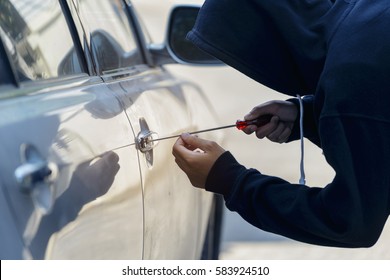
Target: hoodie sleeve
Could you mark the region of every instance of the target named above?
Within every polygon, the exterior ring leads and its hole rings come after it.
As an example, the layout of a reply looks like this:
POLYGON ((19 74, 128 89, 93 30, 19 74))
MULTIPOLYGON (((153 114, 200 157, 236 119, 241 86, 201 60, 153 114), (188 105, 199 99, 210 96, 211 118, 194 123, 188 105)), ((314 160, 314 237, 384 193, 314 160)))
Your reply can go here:
MULTIPOLYGON (((319 147, 321 147, 321 142, 318 134, 318 130, 316 121, 317 117, 315 116, 314 107, 314 95, 307 95, 302 98, 303 112, 303 125, 304 137, 308 139, 313 143, 319 147)), ((293 129, 289 138, 287 142, 295 141, 300 139, 300 118, 298 117, 293 125, 293 129)), ((299 98, 293 98, 286 100, 293 103, 296 107, 300 115, 301 114, 300 109, 299 98)))
POLYGON ((323 142, 325 149, 336 150, 327 159, 335 170, 336 175, 333 181, 323 188, 290 183, 280 178, 266 175, 254 169, 248 169, 237 162, 229 152, 225 152, 216 162, 210 172, 206 182, 206 190, 216 192, 224 195, 227 208, 240 214, 246 221, 263 230, 288 237, 295 240, 316 245, 353 248, 360 247, 369 247, 375 244, 381 233, 390 211, 389 202, 390 197, 389 188, 390 176, 387 169, 390 164, 390 151, 367 147, 367 143, 371 143, 377 147, 387 147, 390 140, 390 124, 366 120, 360 120, 348 117, 342 118, 329 117, 324 122, 324 128, 335 134, 337 137, 327 137, 323 142), (387 132, 372 142, 372 136, 378 130, 387 132), (356 132, 363 133, 359 139, 353 139, 356 132))
POLYGON ((326 0, 239 0, 206 0, 200 11, 197 21, 192 31, 188 34, 187 38, 200 48, 253 79, 273 89, 291 96, 313 94, 324 64, 325 56, 324 16, 332 5, 332 1, 326 0))

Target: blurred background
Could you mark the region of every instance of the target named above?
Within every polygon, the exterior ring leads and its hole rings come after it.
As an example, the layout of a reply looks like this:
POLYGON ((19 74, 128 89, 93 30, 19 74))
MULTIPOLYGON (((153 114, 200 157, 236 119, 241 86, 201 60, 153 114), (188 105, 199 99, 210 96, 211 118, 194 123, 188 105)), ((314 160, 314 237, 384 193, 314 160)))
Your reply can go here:
MULTIPOLYGON (((386 259, 390 259, 390 231, 389 224, 384 230, 381 238, 374 247, 366 249, 349 249, 331 248, 309 245, 298 242, 276 235, 264 232, 248 224, 237 214, 225 209, 223 227, 223 232, 220 259, 227 259, 386 259)), ((267 101, 277 99, 287 99, 288 97, 267 88, 248 78, 234 69, 227 67, 197 67, 178 65, 172 65, 167 68, 178 76, 191 81, 199 81, 204 91, 215 108, 220 119, 220 125, 228 125, 241 118, 255 106, 267 101)), ((225 143, 220 143, 226 150, 230 150, 239 162, 248 167, 259 169, 263 173, 278 176, 291 182, 299 182, 299 172, 300 150, 299 143, 280 144, 272 143, 266 139, 262 140, 257 139, 254 135, 248 136, 234 129, 224 130, 225 134, 225 143)), ((201 5, 204 0, 132 0, 132 1, 155 43, 160 43, 164 41, 166 32, 166 25, 170 11, 173 5, 180 4, 194 4, 201 5)), ((334 173, 325 160, 320 149, 306 140, 305 145, 305 160, 306 182, 308 186, 324 186, 332 180, 334 173)))

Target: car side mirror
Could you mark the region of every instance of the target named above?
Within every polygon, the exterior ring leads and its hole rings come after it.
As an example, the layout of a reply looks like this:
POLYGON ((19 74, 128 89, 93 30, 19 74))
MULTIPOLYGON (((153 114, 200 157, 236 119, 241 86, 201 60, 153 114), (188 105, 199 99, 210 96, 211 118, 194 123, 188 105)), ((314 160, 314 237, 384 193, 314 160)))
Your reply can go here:
POLYGON ((169 18, 168 29, 165 43, 161 45, 153 45, 150 49, 153 55, 155 63, 160 65, 164 64, 175 63, 195 65, 224 65, 224 63, 203 51, 186 39, 188 32, 191 31, 196 21, 200 8, 199 6, 187 5, 181 5, 179 6, 175 6, 172 10, 169 18))

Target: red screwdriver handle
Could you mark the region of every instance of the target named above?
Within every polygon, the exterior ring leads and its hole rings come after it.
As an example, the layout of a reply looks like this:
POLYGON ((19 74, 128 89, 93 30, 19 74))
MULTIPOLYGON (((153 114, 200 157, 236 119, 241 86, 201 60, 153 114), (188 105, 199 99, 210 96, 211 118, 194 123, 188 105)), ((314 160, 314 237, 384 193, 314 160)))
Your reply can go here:
POLYGON ((245 121, 237 120, 236 124, 236 128, 240 130, 242 130, 246 128, 247 126, 251 125, 255 125, 258 127, 264 126, 265 124, 269 123, 272 117, 272 115, 268 114, 267 115, 263 115, 256 119, 252 120, 245 121))

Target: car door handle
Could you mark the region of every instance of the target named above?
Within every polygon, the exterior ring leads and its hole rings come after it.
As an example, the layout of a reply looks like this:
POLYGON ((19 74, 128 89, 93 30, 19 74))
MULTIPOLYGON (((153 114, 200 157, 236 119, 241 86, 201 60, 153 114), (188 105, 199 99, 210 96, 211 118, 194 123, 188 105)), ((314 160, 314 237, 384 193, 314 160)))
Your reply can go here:
POLYGON ((31 191, 38 182, 43 182, 52 174, 52 170, 51 170, 46 162, 36 162, 34 163, 25 163, 18 167, 15 171, 15 176, 16 180, 22 191, 27 192, 31 191))
POLYGON ((21 145, 21 158, 22 164, 18 167, 16 169, 14 173, 16 181, 21 191, 29 193, 40 183, 45 183, 53 179, 57 169, 55 165, 46 161, 32 145, 26 144, 21 145))

